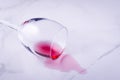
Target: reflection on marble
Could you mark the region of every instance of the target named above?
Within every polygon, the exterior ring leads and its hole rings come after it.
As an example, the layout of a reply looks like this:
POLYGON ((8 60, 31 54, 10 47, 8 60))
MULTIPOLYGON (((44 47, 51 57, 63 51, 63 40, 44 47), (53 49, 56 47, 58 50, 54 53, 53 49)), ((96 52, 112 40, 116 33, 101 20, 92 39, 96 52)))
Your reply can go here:
POLYGON ((11 70, 6 69, 6 65, 2 63, 0 63, 0 76, 2 76, 2 75, 7 73, 8 74, 15 74, 19 73, 19 72, 11 70))
POLYGON ((38 17, 43 17, 55 20, 61 23, 67 27, 69 31, 69 33, 68 44, 66 48, 66 52, 68 53, 83 67, 88 68, 88 69, 88 73, 84 75, 79 74, 76 72, 62 72, 55 70, 47 68, 43 65, 43 63, 37 60, 36 57, 31 54, 22 46, 17 38, 17 32, 14 31, 10 29, 0 25, 0 55, 1 53, 0 59, 0 63, 6 65, 5 69, 2 65, 0 68, 0 80, 27 80, 25 79, 34 80, 41 80, 39 79, 46 80, 94 80, 92 79, 98 80, 102 80, 106 79, 111 80, 119 80, 120 78, 119 73, 120 75, 120 64, 118 64, 120 60, 120 54, 119 56, 120 51, 120 47, 116 46, 120 44, 120 40, 119 36, 120 32, 120 1, 118 0, 96 0, 98 1, 92 0, 0 0, 0 19, 2 19, 10 22, 19 26, 22 22, 31 18, 38 17), (15 74, 9 73, 5 70, 16 71, 16 73, 15 74), (92 65, 99 58, 101 59, 94 64, 96 65, 92 65), (91 65, 93 66, 89 68, 88 67, 91 65))

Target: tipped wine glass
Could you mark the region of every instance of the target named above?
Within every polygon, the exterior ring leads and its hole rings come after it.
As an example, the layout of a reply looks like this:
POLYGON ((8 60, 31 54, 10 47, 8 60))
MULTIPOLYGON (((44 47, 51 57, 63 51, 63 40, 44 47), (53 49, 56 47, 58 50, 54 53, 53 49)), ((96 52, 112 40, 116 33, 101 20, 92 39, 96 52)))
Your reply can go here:
POLYGON ((28 20, 24 22, 23 23, 20 27, 19 27, 15 25, 11 24, 8 22, 1 20, 0 23, 6 25, 11 28, 17 31, 18 33, 18 37, 23 46, 32 53, 36 55, 37 56, 41 56, 52 59, 53 60, 57 59, 63 52, 65 48, 66 44, 66 42, 68 34, 67 28, 65 27, 61 24, 53 20, 52 20, 45 18, 33 18, 28 20))

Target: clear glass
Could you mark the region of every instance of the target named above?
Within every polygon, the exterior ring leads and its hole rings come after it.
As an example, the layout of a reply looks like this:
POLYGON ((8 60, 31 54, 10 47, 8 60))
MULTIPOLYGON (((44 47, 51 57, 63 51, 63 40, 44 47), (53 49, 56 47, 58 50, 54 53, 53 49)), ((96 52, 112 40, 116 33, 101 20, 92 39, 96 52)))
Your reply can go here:
POLYGON ((34 18, 29 20, 28 20, 24 22, 18 31, 18 35, 20 40, 25 47, 30 51, 36 55, 39 55, 53 59, 53 60, 56 59, 62 54, 64 50, 66 45, 66 41, 68 32, 66 28, 67 27, 65 27, 59 23, 55 21, 49 19, 43 18, 34 18))
POLYGON ((38 56, 40 55, 45 57, 50 58, 53 60, 57 59, 63 52, 65 48, 66 44, 66 42, 68 34, 67 28, 62 25, 59 23, 55 21, 45 18, 33 18, 24 22, 23 23, 20 27, 17 26, 9 23, 9 22, 4 21, 0 21, 0 23, 5 25, 6 26, 15 30, 18 32, 18 37, 20 41, 26 49, 30 51, 32 53, 38 56))

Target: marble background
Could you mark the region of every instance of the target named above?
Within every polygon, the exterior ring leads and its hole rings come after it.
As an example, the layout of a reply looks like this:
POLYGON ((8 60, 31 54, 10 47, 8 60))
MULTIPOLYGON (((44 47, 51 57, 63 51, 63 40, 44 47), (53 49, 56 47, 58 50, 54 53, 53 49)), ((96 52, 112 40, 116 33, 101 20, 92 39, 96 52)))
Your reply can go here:
POLYGON ((119 73, 120 75, 120 62, 119 64, 120 56, 120 36, 119 38, 120 30, 120 0, 0 0, 0 19, 3 20, 8 21, 13 24, 18 25, 20 25, 22 22, 31 18, 38 17, 43 17, 58 21, 59 22, 68 28, 69 34, 68 40, 65 52, 66 52, 71 55, 78 61, 81 66, 87 69, 87 73, 83 75, 79 74, 78 73, 74 71, 70 72, 62 72, 46 68, 41 63, 43 62, 38 62, 35 57, 22 46, 19 41, 17 37, 17 32, 9 28, 4 25, 0 25, 0 64, 1 62, 0 69, 0 80, 27 80, 25 79, 32 80, 119 80, 120 78, 119 73))

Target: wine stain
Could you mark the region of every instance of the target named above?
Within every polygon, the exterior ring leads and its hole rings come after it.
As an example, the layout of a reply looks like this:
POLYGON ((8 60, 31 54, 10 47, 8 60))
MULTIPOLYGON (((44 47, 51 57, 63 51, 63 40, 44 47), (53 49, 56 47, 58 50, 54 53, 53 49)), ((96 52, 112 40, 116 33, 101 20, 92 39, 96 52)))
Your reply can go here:
MULTIPOLYGON (((82 67, 80 65, 71 55, 66 54, 62 54, 63 52, 62 53, 59 51, 62 51, 62 49, 58 44, 54 44, 51 48, 51 43, 46 41, 42 42, 40 42, 35 45, 34 48, 35 52, 39 55, 45 57, 46 57, 45 61, 43 61, 44 65, 48 68, 58 70, 64 72, 76 71, 81 74, 85 74, 86 73, 86 69, 85 69, 82 67)), ((30 48, 29 48, 25 46, 29 51, 30 51, 30 48)))
POLYGON ((56 60, 48 59, 45 60, 44 65, 48 68, 58 70, 64 72, 76 71, 81 74, 86 74, 86 69, 85 69, 79 65, 79 63, 71 56, 67 54, 63 54, 65 55, 62 55, 57 59, 56 60))

